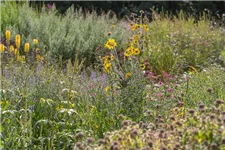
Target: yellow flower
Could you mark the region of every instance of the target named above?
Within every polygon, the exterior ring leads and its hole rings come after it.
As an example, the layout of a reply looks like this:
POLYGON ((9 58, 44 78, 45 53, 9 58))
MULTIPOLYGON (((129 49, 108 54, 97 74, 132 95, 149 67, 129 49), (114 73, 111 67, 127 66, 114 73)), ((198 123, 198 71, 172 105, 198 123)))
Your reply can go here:
POLYGON ((110 63, 110 59, 109 56, 106 56, 102 58, 103 63, 105 64, 110 63))
POLYGON ((23 56, 17 55, 17 61, 19 61, 23 63, 25 63, 25 56, 23 56))
POLYGON ((10 49, 9 47, 10 51, 10 53, 14 52, 14 46, 12 45, 10 45, 10 49))
POLYGON ((131 46, 129 47, 128 47, 124 53, 125 56, 131 56, 133 53, 133 47, 131 46))
POLYGON ((9 41, 10 41, 10 34, 11 36, 10 30, 6 30, 6 40, 9 41))
POLYGON ((143 64, 141 64, 139 65, 142 70, 146 69, 145 68, 145 65, 143 64))
POLYGON ((36 48, 36 53, 40 53, 40 48, 36 48))
POLYGON ((106 93, 107 92, 111 89, 111 86, 108 86, 104 89, 106 93))
POLYGON ((43 56, 42 58, 40 54, 36 54, 36 60, 38 61, 42 61, 43 60, 43 56))
POLYGON ((135 55, 139 55, 140 54, 140 50, 137 48, 136 47, 133 51, 134 56, 135 55))
POLYGON ((126 79, 130 77, 131 75, 131 73, 129 72, 125 74, 125 77, 126 79))
POLYGON ((73 107, 74 109, 75 104, 74 103, 70 105, 73 107))
POLYGON ((20 54, 19 53, 18 49, 14 49, 14 53, 16 56, 20 54))
POLYGON ((114 55, 111 55, 111 60, 112 62, 115 58, 114 55))
POLYGON ((16 39, 15 40, 17 49, 21 48, 20 47, 20 35, 16 35, 16 39))
POLYGON ((144 28, 147 33, 149 30, 148 25, 143 25, 144 28))
POLYGON ((108 63, 104 65, 105 70, 108 74, 111 70, 111 63, 108 63))
POLYGON ((198 74, 198 72, 196 68, 192 66, 189 66, 189 74, 191 75, 198 74))
POLYGON ((1 44, 0 47, 1 54, 2 53, 4 52, 4 44, 1 44))
POLYGON ((137 44, 138 42, 138 40, 134 40, 134 44, 137 44))
POLYGON ((134 31, 142 26, 138 24, 134 24, 132 27, 132 31, 134 31))
POLYGON ((108 40, 105 45, 106 48, 110 49, 114 49, 117 45, 114 39, 108 39, 108 40))
POLYGON ((124 56, 128 56, 127 57, 131 56, 126 50, 124 53, 124 56))
POLYGON ((34 39, 33 41, 34 45, 38 45, 38 39, 34 39))
POLYGON ((29 46, 30 47, 29 43, 25 43, 24 47, 24 51, 26 54, 29 50, 29 46))
POLYGON ((135 35, 134 38, 134 40, 138 40, 140 35, 135 35))

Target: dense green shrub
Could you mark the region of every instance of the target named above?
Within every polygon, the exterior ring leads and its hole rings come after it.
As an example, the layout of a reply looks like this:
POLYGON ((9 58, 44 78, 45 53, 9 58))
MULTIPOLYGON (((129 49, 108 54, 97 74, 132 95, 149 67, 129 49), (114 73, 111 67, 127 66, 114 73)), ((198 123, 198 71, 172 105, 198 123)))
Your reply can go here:
POLYGON ((198 22, 195 22, 195 18, 192 16, 188 16, 184 13, 180 12, 179 16, 175 17, 171 20, 164 14, 155 14, 154 19, 149 26, 149 34, 144 37, 145 42, 143 47, 145 57, 149 58, 149 62, 152 67, 152 71, 157 74, 161 73, 164 71, 172 73, 178 72, 182 72, 192 66, 200 69, 216 62, 221 62, 220 57, 221 51, 224 51, 224 43, 225 45, 223 28, 222 28, 210 21, 210 16, 204 14, 200 17, 198 22))
POLYGON ((51 9, 46 6, 43 7, 41 12, 37 13, 25 4, 23 5, 11 5, 11 2, 3 2, 1 6, 6 11, 1 14, 1 18, 5 20, 1 22, 1 35, 4 35, 5 29, 10 29, 13 35, 17 34, 21 34, 24 41, 31 42, 35 38, 39 39, 39 44, 42 54, 48 54, 48 58, 55 60, 59 59, 60 54, 64 60, 71 59, 75 60, 75 54, 79 54, 79 58, 86 58, 86 64, 90 65, 92 63, 96 61, 95 54, 96 49, 101 50, 103 49, 100 46, 104 44, 108 37, 108 32, 112 32, 111 37, 116 38, 118 42, 118 49, 122 48, 124 43, 129 36, 124 25, 114 17, 110 17, 109 13, 105 15, 99 16, 94 12, 88 13, 84 16, 80 10, 74 10, 73 6, 67 10, 66 15, 58 15, 57 11, 54 6, 51 9), (6 10, 12 10, 11 9, 17 12, 13 14, 7 12, 6 10), (14 20, 8 18, 10 14, 14 20))

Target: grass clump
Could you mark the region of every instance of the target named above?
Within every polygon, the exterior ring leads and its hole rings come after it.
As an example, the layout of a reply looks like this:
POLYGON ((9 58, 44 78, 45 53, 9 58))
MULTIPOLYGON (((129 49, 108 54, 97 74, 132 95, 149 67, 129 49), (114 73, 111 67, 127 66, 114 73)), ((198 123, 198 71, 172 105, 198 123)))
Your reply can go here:
POLYGON ((210 20, 210 17, 203 13, 198 21, 192 16, 187 15, 181 11, 178 16, 171 19, 163 14, 157 14, 153 12, 155 16, 150 24, 149 29, 150 32, 144 38, 144 47, 143 49, 145 58, 149 58, 149 62, 152 67, 153 72, 160 75, 163 71, 171 73, 183 72, 188 70, 189 66, 194 67, 198 69, 202 69, 207 66, 216 62, 220 62, 220 56, 221 51, 224 51, 224 35, 223 28, 215 24, 210 20))

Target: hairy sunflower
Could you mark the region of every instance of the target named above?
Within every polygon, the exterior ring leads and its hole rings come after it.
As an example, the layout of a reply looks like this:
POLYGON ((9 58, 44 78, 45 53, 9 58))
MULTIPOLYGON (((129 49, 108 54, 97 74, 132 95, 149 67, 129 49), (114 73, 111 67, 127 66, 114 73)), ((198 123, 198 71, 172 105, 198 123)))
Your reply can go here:
POLYGON ((114 49, 117 45, 117 44, 114 39, 108 39, 108 40, 105 45, 106 48, 110 49, 114 49))
POLYGON ((134 56, 135 55, 139 55, 140 54, 140 50, 137 48, 136 47, 133 51, 134 56))

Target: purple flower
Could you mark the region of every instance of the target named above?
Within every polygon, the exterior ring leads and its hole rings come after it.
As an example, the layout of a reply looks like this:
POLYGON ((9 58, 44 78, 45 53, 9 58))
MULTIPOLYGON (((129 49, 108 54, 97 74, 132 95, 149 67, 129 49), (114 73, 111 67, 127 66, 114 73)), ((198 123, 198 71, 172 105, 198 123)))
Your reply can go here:
POLYGON ((171 88, 169 88, 168 91, 170 93, 174 90, 171 88))
POLYGON ((51 4, 47 4, 47 7, 50 9, 54 8, 53 7, 53 5, 51 4))
POLYGON ((159 85, 163 85, 163 82, 161 81, 160 80, 159 85))

